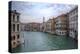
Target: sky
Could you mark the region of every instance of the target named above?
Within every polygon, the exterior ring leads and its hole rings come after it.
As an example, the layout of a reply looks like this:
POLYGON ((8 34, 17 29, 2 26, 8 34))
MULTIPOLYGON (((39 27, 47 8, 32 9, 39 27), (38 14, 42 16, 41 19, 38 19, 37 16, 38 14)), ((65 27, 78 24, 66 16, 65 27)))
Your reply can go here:
POLYGON ((43 17, 45 17, 45 21, 49 20, 51 18, 56 17, 62 14, 64 14, 68 12, 73 9, 76 5, 66 4, 61 4, 47 3, 41 3, 37 2, 39 3, 35 2, 27 2, 17 1, 13 1, 12 4, 12 10, 18 10, 16 11, 20 13, 20 21, 23 23, 35 22, 42 23, 43 21, 43 17))

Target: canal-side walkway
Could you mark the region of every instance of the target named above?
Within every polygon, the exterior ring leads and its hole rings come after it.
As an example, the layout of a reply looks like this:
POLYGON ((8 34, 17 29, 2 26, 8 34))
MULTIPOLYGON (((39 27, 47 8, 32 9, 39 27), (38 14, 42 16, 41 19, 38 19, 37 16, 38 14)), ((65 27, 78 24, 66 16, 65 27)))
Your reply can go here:
POLYGON ((48 33, 38 32, 21 32, 21 35, 25 35, 24 36, 25 43, 18 47, 12 50, 14 52, 27 52, 40 51, 47 51, 52 50, 65 49, 76 49, 77 47, 77 42, 71 38, 67 36, 61 36, 53 35, 48 33))

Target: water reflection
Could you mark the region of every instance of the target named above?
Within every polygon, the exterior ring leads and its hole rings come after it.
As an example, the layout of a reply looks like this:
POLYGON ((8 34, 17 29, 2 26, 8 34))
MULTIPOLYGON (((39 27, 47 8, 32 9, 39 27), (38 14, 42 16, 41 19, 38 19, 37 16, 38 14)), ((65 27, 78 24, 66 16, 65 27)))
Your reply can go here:
POLYGON ((66 36, 62 36, 52 35, 47 33, 39 32, 21 32, 21 34, 24 34, 24 38, 25 42, 26 43, 22 44, 16 48, 11 51, 16 52, 25 52, 38 51, 44 51, 49 50, 62 49, 76 49, 77 47, 77 42, 71 38, 66 36))

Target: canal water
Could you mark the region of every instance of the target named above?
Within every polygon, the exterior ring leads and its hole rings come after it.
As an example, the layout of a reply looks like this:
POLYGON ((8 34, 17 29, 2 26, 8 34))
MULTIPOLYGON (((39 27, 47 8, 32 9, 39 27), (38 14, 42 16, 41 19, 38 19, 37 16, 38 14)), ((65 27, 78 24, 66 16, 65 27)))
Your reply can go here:
POLYGON ((44 51, 57 50, 71 49, 76 49, 77 47, 77 42, 71 38, 67 36, 61 36, 53 35, 48 33, 38 32, 21 32, 21 35, 25 35, 24 36, 25 43, 23 44, 22 44, 16 48, 11 50, 13 51, 11 52, 27 52, 40 51, 44 51))

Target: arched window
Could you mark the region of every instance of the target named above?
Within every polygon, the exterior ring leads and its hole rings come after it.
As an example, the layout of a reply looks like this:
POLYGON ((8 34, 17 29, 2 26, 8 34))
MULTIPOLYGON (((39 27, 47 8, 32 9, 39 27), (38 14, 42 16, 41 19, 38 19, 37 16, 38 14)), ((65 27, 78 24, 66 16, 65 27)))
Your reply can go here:
POLYGON ((19 31, 19 24, 17 24, 17 31, 19 31))
POLYGON ((15 14, 13 14, 13 21, 15 21, 15 14))
POLYGON ((12 36, 12 40, 15 40, 15 36, 16 35, 12 36))
POLYGON ((13 24, 13 31, 15 31, 15 24, 13 24))
POLYGON ((18 33, 17 38, 18 40, 20 37, 18 33))
POLYGON ((15 43, 17 42, 13 42, 13 45, 17 44, 15 43))

